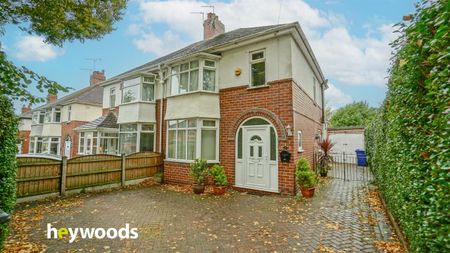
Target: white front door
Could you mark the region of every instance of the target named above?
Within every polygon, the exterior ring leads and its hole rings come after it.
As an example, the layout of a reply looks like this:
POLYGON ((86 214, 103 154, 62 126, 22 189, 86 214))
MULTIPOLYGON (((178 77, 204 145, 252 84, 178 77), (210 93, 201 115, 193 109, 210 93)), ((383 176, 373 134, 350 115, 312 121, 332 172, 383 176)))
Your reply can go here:
POLYGON ((270 187, 270 181, 269 150, 270 146, 269 131, 269 126, 264 126, 260 127, 256 126, 254 127, 248 127, 244 128, 244 158, 246 185, 250 187, 264 190, 268 190, 270 187))
POLYGON ((70 158, 71 144, 71 140, 69 139, 68 138, 65 142, 64 154, 68 159, 70 158))

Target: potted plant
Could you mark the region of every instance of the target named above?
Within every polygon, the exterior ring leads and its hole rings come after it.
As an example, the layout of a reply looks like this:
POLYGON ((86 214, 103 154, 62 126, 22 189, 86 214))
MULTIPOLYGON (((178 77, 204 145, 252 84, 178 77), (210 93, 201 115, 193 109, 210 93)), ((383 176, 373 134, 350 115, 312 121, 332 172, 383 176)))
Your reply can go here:
POLYGON ((226 191, 228 183, 226 175, 224 169, 224 167, 217 164, 216 164, 209 170, 209 174, 212 178, 214 183, 213 186, 213 191, 215 195, 223 195, 226 191))
POLYGON ((322 140, 318 143, 321 150, 320 151, 318 159, 318 164, 320 176, 325 177, 326 177, 328 172, 331 168, 331 165, 333 161, 333 159, 331 155, 331 150, 335 144, 328 139, 330 138, 327 138, 322 140))
POLYGON ((314 172, 311 171, 309 162, 306 159, 302 158, 297 162, 296 175, 297 182, 300 187, 301 192, 303 197, 307 198, 311 198, 314 194, 315 188, 316 183, 317 185, 317 178, 314 172))
POLYGON ((194 182, 193 185, 193 192, 196 194, 202 194, 204 191, 205 187, 204 183, 208 173, 207 161, 206 160, 196 159, 190 166, 191 171, 190 173, 193 178, 194 182))

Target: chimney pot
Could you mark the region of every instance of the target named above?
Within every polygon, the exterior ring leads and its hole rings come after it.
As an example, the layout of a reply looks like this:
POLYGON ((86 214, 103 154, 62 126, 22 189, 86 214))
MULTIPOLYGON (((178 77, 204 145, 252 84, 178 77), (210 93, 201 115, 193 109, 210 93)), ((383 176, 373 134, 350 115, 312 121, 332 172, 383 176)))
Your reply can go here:
POLYGON ((204 40, 206 40, 215 36, 221 34, 225 32, 225 28, 224 24, 220 21, 218 16, 214 13, 208 13, 207 15, 207 19, 203 22, 204 32, 204 40))
POLYGON ((105 74, 104 70, 100 71, 93 71, 93 72, 90 76, 90 86, 95 85, 101 82, 106 80, 105 74))
POLYGON ((23 105, 22 109, 21 110, 22 114, 26 113, 32 110, 31 109, 29 106, 27 106, 23 105))
POLYGON ((58 99, 57 96, 58 95, 52 94, 49 93, 47 96, 47 104, 50 103, 54 102, 58 99))

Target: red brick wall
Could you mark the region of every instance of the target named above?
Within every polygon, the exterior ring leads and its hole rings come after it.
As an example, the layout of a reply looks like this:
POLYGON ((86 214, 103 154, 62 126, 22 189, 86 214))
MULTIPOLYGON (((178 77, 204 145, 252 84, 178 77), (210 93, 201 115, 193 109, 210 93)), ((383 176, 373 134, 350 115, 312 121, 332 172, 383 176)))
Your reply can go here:
POLYGON ((71 122, 66 122, 62 123, 61 132, 61 147, 60 154, 63 155, 64 153, 65 144, 65 140, 69 135, 70 137, 72 142, 71 151, 71 158, 76 156, 78 152, 79 138, 79 133, 73 130, 74 129, 88 122, 84 121, 69 121, 71 122))
POLYGON ((102 111, 102 116, 106 116, 111 112, 115 113, 117 116, 119 112, 119 106, 118 106, 114 108, 103 108, 102 111))
POLYGON ((293 81, 293 95, 294 123, 293 132, 295 139, 295 148, 294 157, 296 160, 300 157, 305 157, 313 166, 313 156, 315 151, 318 147, 317 145, 316 134, 320 133, 322 129, 322 110, 320 106, 314 102, 312 98, 298 85, 293 81), (297 131, 302 130, 303 140, 302 142, 303 146, 304 152, 300 153, 297 152, 298 142, 297 131))
POLYGON ((21 149, 21 153, 24 154, 28 154, 29 152, 30 135, 30 131, 28 130, 23 130, 18 132, 18 138, 21 142, 22 144, 21 149))
MULTIPOLYGON (((300 155, 297 151, 297 130, 301 129, 303 133, 303 144, 305 151, 304 155, 311 159, 314 150, 315 136, 317 130, 321 129, 321 110, 290 78, 273 82, 269 86, 253 89, 249 89, 247 85, 223 89, 220 90, 220 110, 221 114, 220 125, 220 145, 219 160, 225 168, 230 185, 234 185, 235 179, 235 138, 238 128, 246 119, 256 116, 262 117, 270 121, 277 131, 279 153, 285 145, 292 154, 290 163, 282 163, 279 158, 278 171, 278 185, 280 193, 295 194, 295 162, 300 155), (286 129, 287 124, 292 127, 293 136, 287 136, 286 129)), ((189 172, 189 164, 164 161, 164 178, 166 182, 187 184, 192 182, 189 172)), ((163 150, 165 150, 165 124, 163 124, 163 150)), ((157 101, 157 120, 159 120, 160 101, 157 101)), ((159 123, 156 130, 159 134, 159 123)), ((166 102, 163 109, 165 115, 166 102)))

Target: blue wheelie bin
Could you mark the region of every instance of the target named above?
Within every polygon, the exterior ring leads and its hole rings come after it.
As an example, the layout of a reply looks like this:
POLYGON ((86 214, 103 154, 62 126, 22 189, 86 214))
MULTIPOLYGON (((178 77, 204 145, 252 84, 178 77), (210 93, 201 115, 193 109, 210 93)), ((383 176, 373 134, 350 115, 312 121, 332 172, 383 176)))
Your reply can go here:
POLYGON ((355 152, 356 152, 357 160, 357 165, 360 166, 367 166, 367 162, 365 150, 360 149, 356 149, 355 152))

